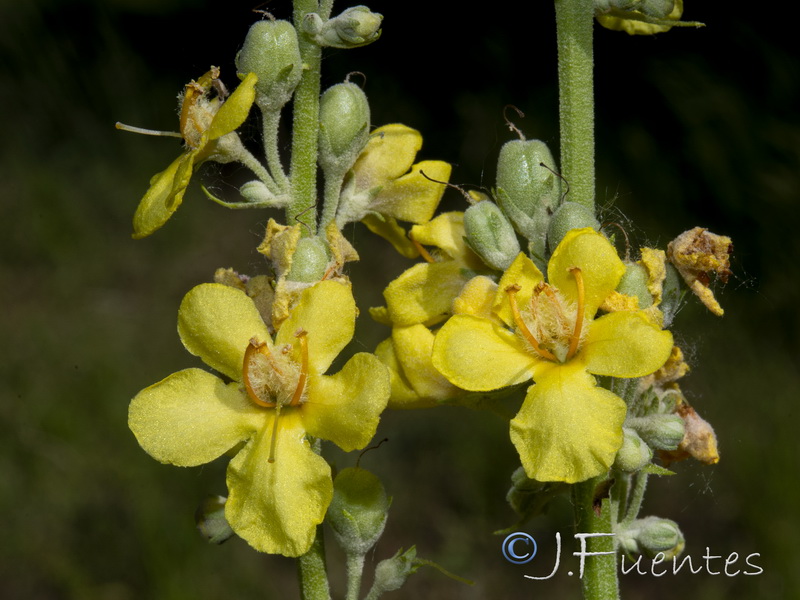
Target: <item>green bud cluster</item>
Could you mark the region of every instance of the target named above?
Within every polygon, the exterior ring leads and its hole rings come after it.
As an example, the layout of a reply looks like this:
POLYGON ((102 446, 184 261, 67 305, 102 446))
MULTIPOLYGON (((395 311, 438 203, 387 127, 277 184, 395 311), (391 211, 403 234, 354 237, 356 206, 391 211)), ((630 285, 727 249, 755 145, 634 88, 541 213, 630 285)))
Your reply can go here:
POLYGON ((368 7, 361 5, 347 9, 337 16, 325 21, 316 13, 311 13, 306 16, 303 22, 303 30, 312 37, 317 44, 323 47, 330 47, 346 49, 363 46, 375 41, 380 37, 381 31, 380 27, 383 18, 381 14, 372 12, 368 7))
POLYGON ((489 200, 484 200, 468 208, 464 215, 464 227, 466 235, 466 240, 471 249, 489 266, 497 270, 503 271, 508 268, 520 251, 520 246, 513 227, 499 207, 489 200))
POLYGON ((335 537, 338 543, 347 554, 363 555, 374 545, 383 533, 391 501, 377 476, 363 469, 357 467, 342 470, 334 480, 334 495, 328 510, 326 519, 331 526, 335 537))
POLYGON ((253 24, 249 30, 242 48, 236 58, 237 70, 242 77, 251 72, 257 74, 258 80, 256 86, 257 96, 256 101, 262 110, 280 110, 290 99, 302 76, 302 62, 295 28, 286 20, 263 20, 253 24))

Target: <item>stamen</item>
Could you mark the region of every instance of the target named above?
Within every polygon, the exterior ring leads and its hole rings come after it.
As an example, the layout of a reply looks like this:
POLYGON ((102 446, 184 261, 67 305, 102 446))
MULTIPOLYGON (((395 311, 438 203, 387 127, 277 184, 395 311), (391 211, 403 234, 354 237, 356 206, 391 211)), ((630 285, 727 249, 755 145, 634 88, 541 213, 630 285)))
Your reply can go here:
POLYGON ((272 402, 267 402, 261 399, 252 387, 250 380, 250 367, 254 353, 259 353, 264 354, 271 358, 271 354, 269 354, 269 350, 265 343, 259 342, 253 337, 249 343, 245 351, 243 362, 243 381, 247 395, 256 404, 263 407, 271 408, 277 405, 272 402))
POLYGON ((299 341, 301 356, 301 369, 296 388, 292 398, 289 404, 292 406, 296 406, 300 405, 308 375, 308 350, 306 337, 308 333, 304 330, 300 329, 295 334, 299 341))
POLYGON ((580 341, 582 328, 584 317, 584 308, 585 294, 583 278, 579 267, 571 267, 570 271, 576 279, 577 293, 577 311, 574 329, 570 339, 570 344, 566 359, 568 360, 572 358, 576 352, 580 341))
POLYGON ((157 136, 183 138, 182 134, 178 132, 164 131, 152 130, 124 124, 120 122, 116 122, 115 127, 120 130, 152 136, 157 136))
POLYGON ((540 347, 539 343, 530 331, 520 315, 516 299, 516 293, 522 288, 518 285, 514 284, 504 289, 508 295, 511 308, 515 323, 525 338, 531 345, 534 351, 542 357, 552 361, 557 361, 556 357, 546 349, 540 347))
POLYGON ((409 234, 409 238, 416 248, 424 260, 429 263, 433 263, 436 262, 430 253, 417 241, 409 234))

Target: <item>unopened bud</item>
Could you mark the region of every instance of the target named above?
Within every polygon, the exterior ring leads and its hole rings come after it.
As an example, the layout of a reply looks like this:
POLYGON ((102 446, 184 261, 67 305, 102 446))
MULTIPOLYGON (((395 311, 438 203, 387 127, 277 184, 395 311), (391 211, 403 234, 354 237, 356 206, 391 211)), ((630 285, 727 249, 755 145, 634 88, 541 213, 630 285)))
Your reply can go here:
POLYGON ((252 72, 257 75, 258 81, 256 85, 257 97, 256 102, 262 110, 280 110, 290 99, 302 76, 302 63, 295 28, 286 20, 263 20, 255 23, 250 27, 243 46, 236 58, 237 71, 243 75, 252 72))
POLYGON ((416 550, 413 546, 404 552, 400 549, 392 558, 383 560, 376 566, 374 577, 373 590, 380 590, 379 594, 374 597, 378 597, 382 593, 399 589, 403 585, 410 575, 414 573, 421 565, 416 558, 416 550))
POLYGON ((363 46, 376 41, 380 36, 381 32, 380 28, 383 17, 381 14, 372 12, 368 7, 361 5, 346 9, 339 15, 325 22, 317 13, 307 13, 303 22, 303 30, 310 35, 318 45, 323 47, 352 48, 363 46))
POLYGON ((489 266, 500 271, 505 271, 520 252, 520 246, 513 228, 499 207, 490 201, 486 200, 469 207, 464 214, 464 228, 468 245, 489 266))
POLYGON ((666 560, 679 556, 685 546, 685 539, 676 522, 670 520, 651 516, 643 519, 634 520, 625 530, 618 532, 617 539, 624 550, 632 554, 643 554, 649 557, 653 557, 660 552, 666 560))
POLYGON ((349 554, 363 555, 375 544, 383 533, 391 500, 387 497, 384 487, 376 475, 357 467, 342 470, 334 480, 334 495, 328 510, 326 519, 331 526, 338 543, 349 554))
POLYGON ((221 544, 234 535, 234 532, 226 520, 224 515, 226 498, 221 496, 211 496, 206 499, 198 508, 195 513, 195 520, 197 529, 206 540, 210 543, 221 544))
POLYGON ((653 303, 653 298, 648 288, 648 272, 642 265, 634 263, 626 263, 626 270, 617 287, 617 292, 638 298, 638 309, 644 309, 650 307, 653 303))
POLYGON ((346 82, 332 86, 323 93, 320 102, 319 161, 324 171, 343 174, 351 168, 368 141, 370 121, 370 111, 367 97, 359 86, 353 83, 346 82))
POLYGON ((550 221, 548 232, 548 243, 551 249, 555 249, 569 231, 573 229, 588 227, 598 230, 600 225, 594 215, 593 211, 582 204, 574 202, 565 201, 558 208, 550 221))
POLYGON ((313 283, 321 280, 327 269, 330 259, 327 243, 319 237, 306 237, 299 240, 292 256, 291 268, 287 276, 287 280, 306 283, 313 283))
POLYGON ((626 473, 630 473, 638 471, 648 464, 652 459, 653 454, 651 449, 638 434, 635 430, 627 427, 623 427, 623 433, 624 437, 622 446, 618 452, 614 464, 615 468, 626 473))
POLYGON ((639 435, 650 447, 660 450, 675 450, 683 439, 685 432, 684 421, 680 416, 672 414, 655 414, 647 416, 631 418, 626 422, 627 426, 636 430, 639 435))

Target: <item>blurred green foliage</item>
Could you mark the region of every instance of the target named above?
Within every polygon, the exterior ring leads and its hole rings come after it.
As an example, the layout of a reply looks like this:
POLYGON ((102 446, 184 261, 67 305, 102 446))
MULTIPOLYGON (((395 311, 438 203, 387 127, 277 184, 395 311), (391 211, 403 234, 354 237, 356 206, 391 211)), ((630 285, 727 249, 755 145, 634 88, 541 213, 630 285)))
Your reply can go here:
MULTIPOLYGON (((177 0, 41 1, 0 6, 0 204, 5 225, 0 242, 0 513, 4 518, 0 548, 0 598, 75 599, 295 598, 294 564, 287 559, 257 555, 238 540, 210 548, 193 532, 192 513, 205 494, 224 493, 224 464, 188 470, 159 465, 141 451, 126 426, 127 401, 141 388, 181 368, 198 364, 181 348, 175 330, 176 309, 183 294, 222 265, 253 273, 265 267, 255 249, 268 214, 222 212, 192 187, 182 209, 164 230, 141 242, 130 240, 130 218, 150 176, 165 167, 178 151, 177 140, 144 138, 114 131, 115 120, 164 130, 177 127, 175 97, 183 84, 215 63, 233 84, 233 57, 253 16, 251 3, 177 0)), ((723 458, 716 468, 681 463, 678 476, 653 482, 644 511, 680 522, 692 555, 760 552, 764 574, 756 577, 698 575, 622 577, 623 598, 799 597, 797 493, 798 436, 794 430, 800 391, 798 342, 800 175, 799 83, 795 35, 767 16, 722 14, 711 3, 687 3, 687 17, 709 23, 707 30, 680 30, 645 40, 597 29, 599 201, 608 208, 603 219, 624 224, 634 245, 665 242, 696 224, 735 238, 734 278, 720 294, 727 316, 717 320, 692 301, 678 318, 676 335, 688 348, 694 370, 682 387, 699 412, 715 425, 723 458)), ((454 181, 492 187, 497 150, 511 135, 503 128, 502 107, 513 103, 528 114, 515 122, 529 135, 557 145, 553 14, 546 2, 474 14, 456 3, 383 2, 369 4, 386 17, 383 39, 367 49, 331 52, 325 62, 329 85, 356 69, 364 72, 375 124, 402 121, 424 132, 423 156, 455 163, 454 181)), ((445 409, 387 414, 378 435, 391 441, 364 458, 364 465, 381 475, 394 503, 375 561, 415 543, 419 554, 477 582, 470 589, 423 568, 397 598, 476 598, 577 597, 577 582, 563 574, 547 582, 526 581, 521 575, 549 573, 553 534, 570 535, 570 508, 565 500, 528 527, 541 543, 543 560, 522 568, 504 562, 492 531, 514 522, 503 498, 516 459, 502 422, 479 413, 445 409)), ((352 270, 362 314, 356 345, 370 350, 388 332, 368 323, 365 308, 381 303, 379 286, 408 265, 358 227, 348 232, 357 246, 374 243, 352 270)), ((242 169, 210 167, 206 179, 222 194, 233 190, 219 176, 242 177, 242 169)), ((288 2, 272 2, 266 8, 288 18, 288 2)), ((354 456, 336 456, 341 467, 353 465, 354 456)), ((453 193, 448 206, 463 209, 463 200, 453 193)), ((342 558, 329 547, 334 565, 342 558)))

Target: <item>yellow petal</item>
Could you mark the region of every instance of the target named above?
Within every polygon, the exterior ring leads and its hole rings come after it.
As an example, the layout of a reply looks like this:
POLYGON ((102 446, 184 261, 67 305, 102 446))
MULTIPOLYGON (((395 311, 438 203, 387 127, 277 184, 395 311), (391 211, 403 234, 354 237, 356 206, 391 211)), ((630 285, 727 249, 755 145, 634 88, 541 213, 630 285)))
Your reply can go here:
POLYGON ((622 426, 626 413, 626 405, 621 399, 609 391, 596 386, 595 379, 574 362, 552 367, 537 374, 537 383, 529 389, 521 410, 511 422, 511 439, 517 450, 527 475, 539 481, 579 482, 608 471, 622 442, 622 426))
POLYGON ((493 310, 495 298, 497 294, 498 286, 493 280, 485 276, 476 276, 469 280, 462 289, 459 295, 453 302, 453 310, 454 314, 469 314, 488 319, 496 319, 493 310))
POLYGON ((544 278, 541 272, 531 259, 527 257, 524 253, 520 253, 504 273, 498 284, 494 305, 494 311, 507 325, 515 327, 515 323, 506 289, 510 286, 515 285, 521 287, 516 296, 517 305, 521 307, 529 304, 534 289, 544 278))
POLYGON ((425 408, 437 405, 435 400, 422 398, 415 392, 406 378, 397 357, 392 340, 389 338, 380 343, 374 353, 389 370, 391 392, 387 408, 395 409, 418 408, 425 408))
POLYGON ((419 397, 441 401, 449 399, 463 393, 460 389, 453 385, 440 373, 434 367, 432 361, 432 354, 435 336, 429 329, 419 324, 408 327, 395 327, 392 332, 392 339, 397 357, 405 376, 419 397))
POLYGON ((417 249, 408 237, 406 231, 397 223, 396 219, 375 213, 367 213, 361 220, 372 232, 390 242, 395 249, 403 256, 410 259, 418 258, 419 254, 417 249))
POLYGON ((354 165, 353 170, 356 176, 358 190, 368 190, 386 183, 399 177, 408 171, 412 164, 417 153, 422 145, 422 137, 418 131, 401 124, 391 124, 380 127, 373 131, 365 148, 354 165))
POLYGON ((303 424, 310 435, 332 441, 345 451, 363 448, 375 434, 381 412, 385 409, 390 393, 388 368, 373 355, 366 353, 358 353, 353 356, 337 374, 330 376, 315 376, 310 379, 308 400, 302 407, 303 424))
POLYGON ((199 369, 188 369, 173 374, 160 382, 146 388, 134 397, 129 408, 129 426, 143 449, 160 462, 184 466, 195 466, 210 462, 253 434, 264 420, 263 410, 251 403, 241 391, 238 383, 226 384, 216 376, 199 369))
POLYGON ((208 131, 208 140, 214 140, 239 128, 245 122, 255 98, 255 86, 257 82, 257 76, 253 73, 249 73, 224 103, 220 107, 213 119, 208 131))
POLYGON ((607 314, 592 322, 586 339, 579 352, 579 360, 583 362, 589 372, 599 375, 606 375, 623 378, 641 377, 657 371, 668 359, 672 351, 673 341, 671 333, 656 326, 640 311, 636 312, 616 312, 607 314))
POLYGON ((436 181, 446 182, 450 178, 451 166, 447 163, 440 161, 424 161, 413 165, 410 173, 386 183, 377 195, 370 203, 370 210, 404 221, 416 223, 423 223, 429 221, 432 217, 446 188, 445 183, 436 183, 436 181))
POLYGON ((469 277, 454 260, 437 263, 419 263, 404 272, 387 286, 384 293, 390 317, 395 326, 408 326, 420 323, 431 325, 442 320, 452 309, 452 303, 469 277))
POLYGON ((275 345, 281 347, 287 344, 292 345, 295 360, 300 361, 299 348, 295 334, 301 329, 307 332, 308 355, 310 372, 314 374, 323 374, 333 361, 349 342, 354 333, 356 309, 351 289, 348 285, 332 281, 323 281, 303 291, 297 305, 292 309, 288 319, 282 323, 276 336, 275 345))
POLYGON ((482 262, 466 244, 464 240, 465 232, 463 223, 464 217, 464 212, 447 212, 439 215, 428 222, 420 225, 414 225, 411 229, 410 236, 420 244, 436 246, 442 250, 452 259, 459 260, 474 269, 485 268, 482 262))
POLYGON ((490 321, 469 315, 455 315, 448 320, 437 333, 434 345, 432 360, 435 367, 451 382, 458 387, 471 391, 491 391, 530 380, 535 366, 539 361, 527 352, 522 342, 514 334, 490 321))
POLYGON ((189 150, 182 154, 163 171, 157 174, 151 179, 149 188, 138 205, 133 221, 133 239, 140 239, 153 233, 166 223, 181 203, 183 196, 191 177, 197 150, 189 150))
POLYGON ((201 358, 206 364, 236 381, 241 381, 244 352, 253 337, 262 342, 271 343, 270 335, 253 301, 242 291, 225 285, 213 283, 196 286, 184 298, 179 309, 178 330, 183 344, 190 353, 201 358))
POLYGON ((299 411, 292 410, 280 415, 275 448, 275 462, 269 462, 273 417, 267 420, 258 434, 245 445, 229 463, 227 478, 229 494, 225 509, 226 519, 235 532, 258 551, 294 557, 307 553, 316 534, 316 526, 322 522, 331 499, 333 489, 329 466, 325 460, 311 450, 301 423, 299 411))
POLYGON ((569 231, 555 250, 548 264, 548 282, 558 288, 568 299, 577 301, 576 277, 569 271, 574 267, 580 267, 584 285, 584 297, 585 315, 592 317, 608 295, 615 290, 625 271, 625 265, 619 258, 615 249, 605 237, 591 228, 583 228, 569 231))

